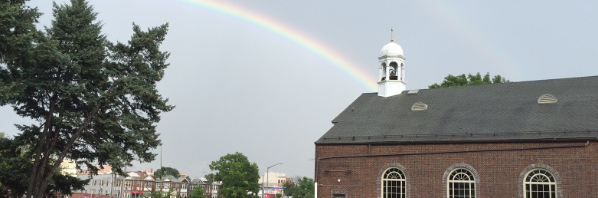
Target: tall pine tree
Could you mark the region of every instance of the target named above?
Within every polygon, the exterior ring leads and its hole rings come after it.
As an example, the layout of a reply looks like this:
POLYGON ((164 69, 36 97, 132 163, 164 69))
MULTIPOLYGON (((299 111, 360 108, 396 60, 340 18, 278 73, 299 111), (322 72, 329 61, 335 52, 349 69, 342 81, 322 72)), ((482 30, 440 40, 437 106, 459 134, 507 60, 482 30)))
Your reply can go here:
POLYGON ((71 0, 71 4, 54 4, 53 13, 54 19, 44 35, 39 34, 31 41, 25 41, 31 48, 18 53, 13 57, 28 57, 27 64, 13 64, 2 72, 2 79, 5 84, 11 83, 14 88, 3 90, 7 94, 3 101, 11 104, 18 115, 31 118, 39 122, 29 126, 21 125, 17 127, 23 132, 14 139, 20 142, 30 142, 32 150, 33 163, 27 188, 27 197, 42 197, 62 161, 66 158, 74 159, 80 167, 88 167, 93 173, 97 173, 96 165, 111 165, 116 172, 123 173, 122 169, 134 159, 144 162, 153 161, 156 155, 149 151, 160 144, 155 124, 160 120, 160 113, 171 111, 175 107, 166 104, 167 100, 161 97, 156 88, 156 83, 162 79, 169 53, 160 51, 159 47, 166 36, 168 24, 142 31, 137 25, 133 24, 134 34, 128 43, 109 43, 101 31, 101 24, 95 20, 97 15, 85 0, 71 0))
POLYGON ((34 39, 41 34, 35 29, 35 24, 41 14, 36 8, 32 8, 25 5, 26 0, 11 0, 9 1, 0 1, 0 105, 4 105, 10 97, 15 95, 22 89, 12 76, 19 76, 19 68, 31 66, 33 57, 31 53, 34 47, 34 39))

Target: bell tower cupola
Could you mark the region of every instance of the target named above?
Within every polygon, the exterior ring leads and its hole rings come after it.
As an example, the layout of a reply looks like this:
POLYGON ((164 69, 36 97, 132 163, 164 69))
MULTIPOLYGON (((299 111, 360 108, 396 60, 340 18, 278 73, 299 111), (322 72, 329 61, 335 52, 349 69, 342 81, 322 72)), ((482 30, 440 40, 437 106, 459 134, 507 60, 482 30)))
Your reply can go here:
POLYGON ((391 42, 387 44, 383 47, 381 51, 381 55, 378 57, 380 66, 379 67, 378 96, 387 97, 399 94, 406 89, 404 66, 405 58, 401 46, 395 43, 393 37, 393 31, 391 28, 391 42))

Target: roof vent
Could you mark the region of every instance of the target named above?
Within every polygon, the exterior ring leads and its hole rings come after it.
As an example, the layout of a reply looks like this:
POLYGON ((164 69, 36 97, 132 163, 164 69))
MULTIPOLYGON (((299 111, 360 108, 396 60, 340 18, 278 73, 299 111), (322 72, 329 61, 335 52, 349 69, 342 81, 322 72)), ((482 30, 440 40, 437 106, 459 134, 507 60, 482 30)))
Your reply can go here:
POLYGON ((554 96, 550 94, 543 94, 543 95, 539 97, 538 102, 538 104, 548 104, 557 103, 557 98, 554 96))
POLYGON ((420 102, 415 102, 417 103, 414 103, 411 109, 413 111, 422 111, 427 109, 428 107, 428 105, 424 103, 420 102))
POLYGON ((419 90, 409 90, 407 94, 410 95, 418 94, 419 92, 419 90))

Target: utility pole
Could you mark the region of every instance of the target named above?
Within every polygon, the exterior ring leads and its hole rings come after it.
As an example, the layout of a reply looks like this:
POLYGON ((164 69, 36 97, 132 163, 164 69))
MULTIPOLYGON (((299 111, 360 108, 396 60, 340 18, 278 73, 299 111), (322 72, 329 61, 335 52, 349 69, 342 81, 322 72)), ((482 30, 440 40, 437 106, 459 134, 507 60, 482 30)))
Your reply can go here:
POLYGON ((126 181, 125 180, 128 175, 127 171, 127 167, 125 164, 125 176, 123 176, 123 181, 121 185, 123 187, 123 191, 122 192, 124 196, 125 190, 126 188, 124 186, 126 181))
POLYGON ((160 152, 160 171, 162 172, 160 178, 161 185, 159 186, 161 186, 160 191, 161 195, 163 193, 164 183, 162 179, 162 176, 164 176, 164 171, 162 165, 162 158, 163 154, 162 151, 163 146, 164 145, 160 144, 161 151, 160 152))
MULTIPOLYGON (((203 169, 203 166, 202 169, 204 173, 204 178, 206 174, 206 170, 203 169)), ((205 167, 206 163, 206 162, 203 162, 205 167)), ((207 178, 206 177, 206 179, 207 179, 207 178)))
MULTIPOLYGON (((162 151, 162 145, 161 145, 160 160, 160 169, 162 173, 161 175, 163 176, 164 174, 163 175, 164 171, 162 165, 162 154, 163 156, 162 151)), ((160 178, 161 180, 161 177, 160 178)))
POLYGON ((110 198, 113 198, 114 182, 115 180, 115 174, 113 173, 110 174, 112 175, 111 178, 110 193, 110 198))
MULTIPOLYGON (((282 164, 283 163, 278 163, 276 164, 275 164, 271 166, 267 167, 267 171, 266 173, 267 179, 267 183, 266 188, 269 187, 269 168, 274 167, 274 166, 282 164)), ((264 197, 264 193, 265 189, 264 187, 262 190, 262 198, 264 197)), ((263 181, 262 184, 263 186, 263 181)))

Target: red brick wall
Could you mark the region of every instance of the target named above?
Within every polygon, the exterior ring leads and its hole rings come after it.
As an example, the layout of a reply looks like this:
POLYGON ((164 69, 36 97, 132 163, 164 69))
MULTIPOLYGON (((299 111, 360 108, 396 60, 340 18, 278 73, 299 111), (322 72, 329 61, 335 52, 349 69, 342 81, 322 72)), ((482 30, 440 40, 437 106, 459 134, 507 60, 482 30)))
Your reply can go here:
MULTIPOLYGON (((379 188, 381 174, 387 167, 396 166, 402 166, 407 177, 408 197, 414 198, 425 197, 446 197, 446 185, 443 181, 445 175, 450 168, 468 164, 478 174, 477 189, 480 197, 513 198, 522 197, 521 178, 526 171, 537 167, 541 167, 553 170, 556 178, 560 178, 557 184, 562 197, 598 197, 598 142, 591 142, 587 147, 557 148, 534 150, 498 151, 435 154, 375 157, 339 158, 317 160, 317 173, 318 191, 318 198, 328 198, 335 194, 346 194, 346 197, 363 197, 374 198, 380 196, 379 188), (340 172, 331 172, 325 173, 325 170, 345 170, 350 169, 352 173, 340 172)), ((403 145, 371 145, 371 154, 380 154, 414 152, 425 152, 459 150, 494 149, 565 145, 574 144, 580 142, 570 142, 566 143, 497 143, 451 144, 403 145)), ((368 154, 368 145, 316 145, 316 158, 345 155, 368 154)))

